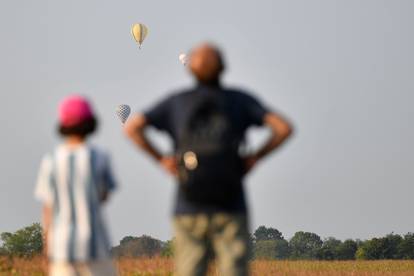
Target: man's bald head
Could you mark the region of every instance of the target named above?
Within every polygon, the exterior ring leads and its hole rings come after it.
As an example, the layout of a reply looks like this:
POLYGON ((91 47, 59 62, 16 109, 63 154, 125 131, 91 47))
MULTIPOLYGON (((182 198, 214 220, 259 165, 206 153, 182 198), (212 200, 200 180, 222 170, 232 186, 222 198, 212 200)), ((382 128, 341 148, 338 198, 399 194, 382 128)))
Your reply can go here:
POLYGON ((218 48, 210 44, 206 43, 201 45, 197 47, 192 50, 190 58, 189 65, 190 70, 195 77, 199 82, 206 83, 218 82, 220 75, 224 69, 224 64, 221 53, 218 48))

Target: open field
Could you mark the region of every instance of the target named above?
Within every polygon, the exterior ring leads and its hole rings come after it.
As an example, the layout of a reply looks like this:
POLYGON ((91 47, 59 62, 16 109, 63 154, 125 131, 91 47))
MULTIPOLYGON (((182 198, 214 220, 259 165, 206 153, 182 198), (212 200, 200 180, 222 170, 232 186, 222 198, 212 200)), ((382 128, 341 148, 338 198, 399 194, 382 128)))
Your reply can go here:
MULTIPOLYGON (((264 261, 251 261, 251 275, 298 276, 386 276, 414 276, 414 261, 264 261)), ((127 276, 172 275, 173 267, 173 263, 171 259, 163 258, 153 258, 149 259, 121 259, 116 261, 119 274, 127 276)), ((37 276, 46 275, 46 269, 47 263, 45 259, 39 257, 31 259, 18 259, 0 258, 0 275, 32 275, 37 276)), ((210 275, 218 275, 215 267, 213 264, 210 269, 210 275)))

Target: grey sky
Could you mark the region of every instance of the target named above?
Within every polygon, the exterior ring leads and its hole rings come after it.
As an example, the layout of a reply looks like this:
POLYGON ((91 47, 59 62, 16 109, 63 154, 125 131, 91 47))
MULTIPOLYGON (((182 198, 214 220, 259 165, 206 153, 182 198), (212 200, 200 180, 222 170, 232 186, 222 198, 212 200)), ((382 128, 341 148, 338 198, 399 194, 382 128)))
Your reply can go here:
MULTIPOLYGON (((124 137, 114 111, 117 103, 127 103, 137 110, 142 110, 166 95, 170 90, 191 84, 192 80, 178 61, 178 55, 200 41, 209 40, 216 42, 224 49, 229 67, 225 77, 225 83, 247 88, 258 96, 266 105, 287 115, 294 123, 296 130, 294 138, 284 147, 261 164, 247 180, 247 188, 252 217, 252 226, 265 225, 278 228, 287 237, 300 230, 316 232, 323 237, 332 236, 339 238, 367 238, 392 232, 403 233, 414 231, 413 210, 414 151, 413 106, 414 36, 413 1, 346 0, 229 1, 28 1, 0 1, 0 121, 1 125, 0 162, 0 231, 11 231, 39 220, 40 205, 33 200, 33 188, 40 158, 58 142, 55 132, 57 102, 64 96, 73 92, 83 93, 92 98, 102 121, 100 130, 94 141, 110 150, 121 187, 107 208, 114 243, 125 235, 149 234, 162 239, 170 239, 171 231, 169 222, 174 183, 151 161, 136 151, 124 137), (134 22, 145 22, 150 31, 141 51, 132 41, 129 28, 134 22)), ((264 137, 263 131, 250 135, 255 144, 264 137)))

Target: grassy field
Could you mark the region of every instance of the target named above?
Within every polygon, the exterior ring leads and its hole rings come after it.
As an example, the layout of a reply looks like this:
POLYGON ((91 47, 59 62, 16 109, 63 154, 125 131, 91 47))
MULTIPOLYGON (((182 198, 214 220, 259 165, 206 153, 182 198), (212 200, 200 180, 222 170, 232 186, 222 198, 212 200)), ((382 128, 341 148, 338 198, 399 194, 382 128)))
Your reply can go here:
MULTIPOLYGON (((252 275, 297 276, 386 276, 414 276, 414 261, 266 261, 253 261, 250 265, 252 275)), ((173 267, 173 263, 171 259, 161 258, 154 258, 150 259, 121 259, 116 261, 119 274, 127 276, 172 275, 173 267)), ((46 275, 46 271, 47 263, 45 259, 39 257, 31 259, 20 259, 0 258, 0 275, 30 275, 37 276, 46 275)), ((210 268, 210 275, 218 275, 216 268, 213 264, 210 268)))

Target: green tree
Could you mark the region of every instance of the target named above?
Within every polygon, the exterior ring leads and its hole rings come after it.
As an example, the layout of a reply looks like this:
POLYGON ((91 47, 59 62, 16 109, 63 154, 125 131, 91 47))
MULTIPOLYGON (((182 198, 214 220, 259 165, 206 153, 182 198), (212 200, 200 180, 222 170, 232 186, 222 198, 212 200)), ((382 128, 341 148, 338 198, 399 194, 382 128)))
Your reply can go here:
POLYGON ((290 253, 291 251, 290 257, 294 259, 315 259, 318 257, 318 253, 323 243, 320 237, 315 233, 299 231, 300 232, 296 232, 289 242, 290 253))
POLYGON ((42 229, 39 223, 31 224, 33 225, 18 230, 14 233, 5 232, 0 235, 0 238, 3 244, 3 251, 9 255, 24 256, 32 256, 42 252, 43 243, 42 236, 42 229))
POLYGON ((329 237, 323 241, 323 243, 317 254, 318 259, 329 260, 333 260, 338 259, 338 250, 342 243, 341 241, 332 237, 329 237))
POLYGON ((131 241, 135 239, 137 239, 137 237, 131 236, 127 236, 123 238, 120 242, 121 245, 126 244, 131 241))
POLYGON ((255 259, 287 259, 289 256, 289 248, 288 243, 287 241, 283 239, 284 240, 277 239, 279 240, 261 240, 256 242, 253 249, 253 255, 255 259))
POLYGON ((356 255, 356 259, 359 260, 372 260, 377 258, 377 256, 373 254, 376 252, 375 246, 376 242, 377 241, 373 241, 373 238, 372 240, 368 240, 362 243, 358 249, 357 250, 356 255))
POLYGON ((356 241, 349 239, 347 240, 346 240, 338 246, 337 251, 337 259, 342 260, 351 260, 355 259, 355 255, 358 248, 358 245, 356 241))
POLYGON ((400 243, 398 247, 399 256, 403 259, 414 259, 414 233, 407 233, 404 237, 402 241, 400 243))
POLYGON ((142 256, 151 257, 156 255, 160 255, 162 250, 163 244, 160 240, 153 238, 149 236, 144 235, 140 237, 133 237, 129 236, 121 240, 120 245, 112 248, 112 253, 116 256, 121 257, 119 256, 134 257, 144 257, 142 256))
POLYGON ((0 247, 0 256, 6 256, 7 255, 7 251, 2 247, 0 247))
POLYGON ((384 257, 387 259, 402 259, 403 257, 400 253, 400 245, 403 241, 403 237, 400 235, 395 234, 391 233, 392 234, 388 234, 385 238, 382 239, 385 239, 386 250, 385 248, 384 257))
POLYGON ((253 234, 255 241, 275 240, 283 240, 284 238, 281 232, 274 228, 268 228, 264 226, 259 226, 253 234))
POLYGON ((161 256, 164 257, 172 257, 174 254, 174 240, 169 240, 163 244, 161 252, 161 256))
POLYGON ((373 260, 386 259, 397 259, 402 258, 401 254, 401 243, 403 242, 403 238, 399 235, 396 235, 391 233, 385 237, 381 238, 374 238, 370 240, 364 242, 358 249, 356 255, 357 259, 373 260))

